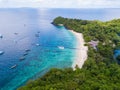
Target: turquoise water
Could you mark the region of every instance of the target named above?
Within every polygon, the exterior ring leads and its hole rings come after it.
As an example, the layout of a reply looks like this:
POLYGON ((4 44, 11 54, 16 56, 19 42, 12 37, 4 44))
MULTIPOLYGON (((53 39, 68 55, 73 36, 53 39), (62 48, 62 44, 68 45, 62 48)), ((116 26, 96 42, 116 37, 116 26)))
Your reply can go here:
POLYGON ((60 16, 71 18, 85 19, 94 20, 94 19, 98 20, 102 20, 104 21, 109 20, 120 17, 120 9, 38 9, 26 8, 23 8, 19 9, 0 9, 0 32, 3 36, 3 37, 0 41, 0 50, 6 52, 2 55, 0 55, 0 90, 14 90, 28 81, 28 80, 37 78, 38 77, 44 75, 49 69, 54 68, 62 68, 71 67, 72 63, 74 59, 75 50, 73 48, 77 47, 76 46, 76 39, 74 35, 63 27, 57 27, 51 24, 51 23, 55 17, 60 16), (25 57, 25 60, 20 61, 19 58, 22 57, 25 52, 25 49, 31 49, 25 57), (62 46, 66 49, 59 49, 58 46, 62 46), (15 65, 17 66, 13 69, 10 68, 13 66, 15 65), (36 36, 37 33, 37 38, 36 36))
POLYGON ((25 83, 27 80, 37 78, 37 77, 42 75, 47 72, 50 68, 56 68, 54 67, 61 68, 70 67, 72 64, 74 56, 74 50, 69 48, 74 48, 76 40, 74 36, 71 32, 67 30, 63 27, 57 27, 51 24, 53 17, 52 19, 43 11, 35 9, 1 9, 0 12, 0 24, 1 22, 0 28, 0 32, 3 36, 3 39, 0 39, 0 50, 4 51, 5 53, 4 54, 0 56, 0 86, 1 90, 13 90, 25 83), (22 57, 25 52, 25 49, 31 49, 25 57, 25 60, 20 61, 19 58, 22 57), (66 49, 60 49, 57 47, 61 46, 65 48, 66 49), (12 66, 16 65, 18 66, 12 69, 11 68, 12 66), (40 43, 40 46, 35 45, 40 43))

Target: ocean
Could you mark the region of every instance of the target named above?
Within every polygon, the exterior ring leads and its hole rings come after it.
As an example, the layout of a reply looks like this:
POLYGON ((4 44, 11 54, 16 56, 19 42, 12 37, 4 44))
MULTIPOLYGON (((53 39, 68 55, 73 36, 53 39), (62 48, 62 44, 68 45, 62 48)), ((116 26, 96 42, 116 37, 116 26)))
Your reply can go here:
POLYGON ((106 21, 114 19, 120 18, 120 9, 49 9, 29 8, 6 8, 2 9, 1 7, 0 12, 0 33, 3 37, 4 38, 0 38, 0 51, 4 51, 4 55, 0 55, 0 90, 14 90, 20 86, 25 84, 25 83, 31 79, 35 79, 43 75, 47 72, 52 68, 67 68, 72 66, 73 61, 75 57, 75 49, 77 41, 75 36, 68 30, 63 27, 58 27, 51 24, 54 18, 60 16, 68 18, 86 19, 89 20, 99 20, 106 21))

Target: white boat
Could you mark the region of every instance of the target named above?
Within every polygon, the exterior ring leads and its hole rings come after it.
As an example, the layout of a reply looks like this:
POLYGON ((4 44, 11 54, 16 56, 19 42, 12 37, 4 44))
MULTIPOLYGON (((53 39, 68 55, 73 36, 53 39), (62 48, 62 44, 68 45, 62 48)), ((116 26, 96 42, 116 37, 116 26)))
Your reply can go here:
POLYGON ((36 46, 40 46, 41 45, 37 43, 36 46))
POLYGON ((17 68, 15 67, 18 65, 14 64, 16 65, 11 66, 11 69, 17 68))
POLYGON ((4 54, 4 51, 0 51, 0 55, 4 54))
POLYGON ((58 46, 59 49, 64 49, 64 47, 62 46, 58 46))
POLYGON ((23 56, 19 58, 20 61, 25 60, 25 57, 23 56))

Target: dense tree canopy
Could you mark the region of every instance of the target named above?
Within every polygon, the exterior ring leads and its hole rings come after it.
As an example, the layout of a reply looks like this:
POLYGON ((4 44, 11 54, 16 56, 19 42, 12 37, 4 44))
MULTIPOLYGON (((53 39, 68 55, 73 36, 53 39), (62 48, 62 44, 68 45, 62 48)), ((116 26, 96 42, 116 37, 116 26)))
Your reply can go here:
MULTIPOLYGON (((87 46, 88 45, 89 49, 88 54, 88 58, 85 63, 82 69, 77 68, 74 72, 73 69, 69 68, 63 70, 59 69, 52 69, 46 74, 42 77, 34 81, 29 81, 26 85, 18 89, 19 90, 120 90, 120 67, 116 62, 116 61, 113 57, 114 53, 113 53, 115 49, 120 49, 120 36, 119 38, 120 32, 120 19, 116 19, 111 21, 103 22, 95 20, 93 21, 83 20, 75 19, 71 19, 60 17, 56 17, 58 18, 54 19, 53 24, 56 25, 62 24, 68 29, 74 30, 77 32, 83 33, 86 43, 87 46), (95 40, 99 41, 99 43, 97 47, 97 51, 90 46, 87 43, 88 42, 91 40, 95 40)), ((116 58, 119 60, 120 58, 120 56, 116 58)))

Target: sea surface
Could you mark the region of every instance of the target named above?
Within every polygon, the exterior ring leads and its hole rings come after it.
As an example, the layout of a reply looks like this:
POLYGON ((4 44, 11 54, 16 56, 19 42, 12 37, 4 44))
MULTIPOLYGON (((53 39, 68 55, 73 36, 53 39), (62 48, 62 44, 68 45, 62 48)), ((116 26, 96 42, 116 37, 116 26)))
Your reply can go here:
POLYGON ((4 55, 0 55, 0 90, 14 90, 20 86, 25 84, 28 80, 37 78, 38 77, 43 75, 47 72, 52 68, 64 68, 71 67, 74 59, 75 58, 75 54, 76 42, 77 44, 76 38, 71 32, 67 30, 63 27, 57 27, 51 24, 51 23, 55 17, 60 16, 70 18, 84 19, 91 20, 99 20, 106 21, 114 19, 120 18, 120 9, 50 9, 20 8, 11 8, 7 9, 0 9, 0 32, 3 36, 3 37, 0 41, 0 51, 4 51, 4 55), (24 58, 24 60, 20 60, 20 58, 24 58), (30 51, 26 51, 27 48, 30 51))

